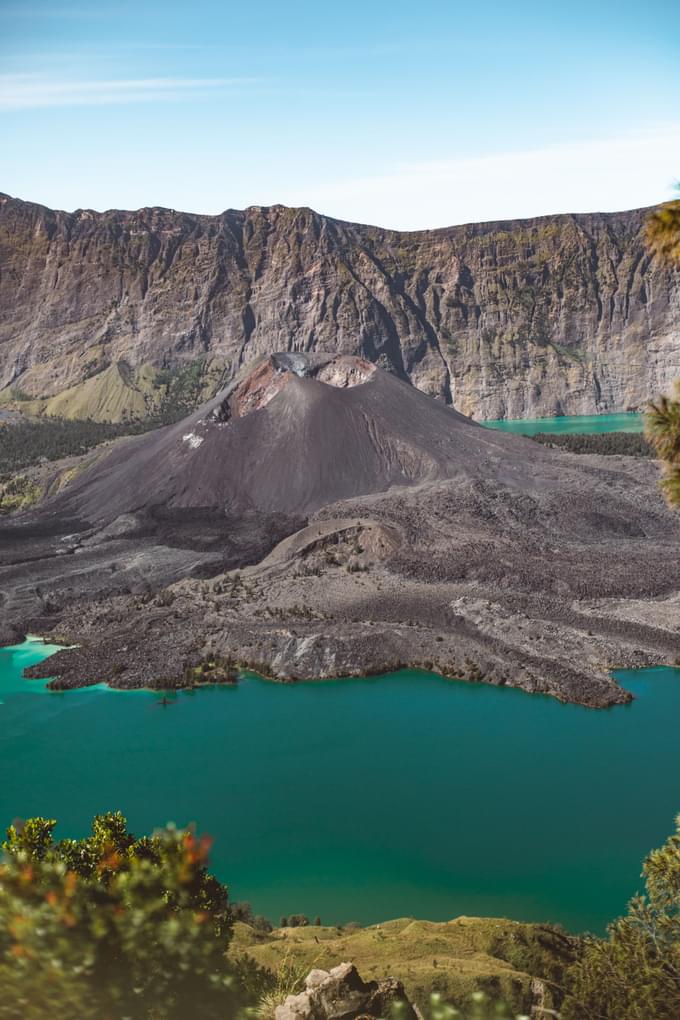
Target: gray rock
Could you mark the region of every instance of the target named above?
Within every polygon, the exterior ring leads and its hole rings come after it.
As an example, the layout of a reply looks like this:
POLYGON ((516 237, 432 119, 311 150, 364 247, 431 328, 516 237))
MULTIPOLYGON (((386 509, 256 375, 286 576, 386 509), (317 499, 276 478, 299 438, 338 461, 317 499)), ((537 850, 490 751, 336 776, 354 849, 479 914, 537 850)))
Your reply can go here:
POLYGON ((318 969, 311 971, 305 982, 305 991, 297 995, 288 996, 284 1004, 278 1007, 275 1012, 276 1020, 353 1020, 360 1017, 387 1017, 396 1005, 400 1003, 400 1020, 416 1020, 417 1014, 405 995, 403 984, 394 978, 387 978, 381 981, 364 982, 353 963, 342 963, 328 972, 318 969))

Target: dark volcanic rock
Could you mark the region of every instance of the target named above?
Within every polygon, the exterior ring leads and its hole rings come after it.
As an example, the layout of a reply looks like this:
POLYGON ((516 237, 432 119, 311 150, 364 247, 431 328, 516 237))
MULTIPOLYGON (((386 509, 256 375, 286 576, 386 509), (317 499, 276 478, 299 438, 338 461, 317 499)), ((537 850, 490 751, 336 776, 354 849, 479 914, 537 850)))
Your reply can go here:
MULTIPOLYGON (((65 608, 84 603, 91 606, 103 598, 118 595, 141 595, 146 597, 183 578, 208 578, 226 569, 260 561, 279 541, 305 524, 302 516, 246 511, 235 516, 216 511, 214 507, 175 510, 153 506, 138 513, 118 515, 105 527, 93 528, 89 522, 56 512, 49 504, 46 510, 23 515, 0 526, 0 644, 14 643, 28 632, 48 632, 58 625, 65 608)), ((155 679, 141 647, 129 655, 138 663, 145 681, 155 679)), ((175 678, 181 674, 181 663, 167 674, 175 678)), ((84 664, 83 674, 90 675, 90 661, 84 664)), ((172 642, 168 642, 168 655, 172 655, 172 642)), ((101 667, 96 672, 103 679, 101 667)))
POLYGON ((104 679, 119 687, 192 682, 192 663, 235 662, 282 680, 370 673, 406 665, 432 669, 452 677, 518 687, 589 705, 617 704, 630 698, 609 676, 610 667, 680 661, 679 518, 662 502, 656 463, 644 458, 577 455, 549 449, 527 439, 486 429, 370 363, 344 356, 279 355, 259 361, 216 398, 183 422, 115 445, 44 506, 0 528, 0 589, 5 633, 49 632, 81 647, 42 663, 37 670, 67 687, 104 679))
POLYGON ((364 356, 469 414, 487 418, 589 413, 636 408, 680 375, 680 291, 677 272, 651 258, 642 244, 646 210, 609 214, 567 215, 403 233, 333 220, 306 209, 252 207, 211 217, 154 208, 130 212, 60 212, 0 195, 0 387, 11 383, 30 396, 54 394, 116 364, 124 376, 140 364, 168 368, 205 355, 218 360, 228 380, 256 356, 277 351, 332 351, 364 356))

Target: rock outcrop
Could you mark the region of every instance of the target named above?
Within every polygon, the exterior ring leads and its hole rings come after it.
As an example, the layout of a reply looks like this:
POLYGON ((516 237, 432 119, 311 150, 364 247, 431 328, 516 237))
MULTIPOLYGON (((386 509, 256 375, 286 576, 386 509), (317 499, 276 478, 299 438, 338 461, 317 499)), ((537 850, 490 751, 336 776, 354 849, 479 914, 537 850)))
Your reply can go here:
POLYGON ((567 215, 403 233, 331 220, 306 208, 256 207, 209 217, 156 208, 127 212, 60 212, 0 195, 0 385, 26 398, 63 394, 83 413, 142 413, 153 389, 153 375, 203 359, 211 363, 216 386, 235 377, 244 363, 275 351, 330 351, 358 355, 412 381, 417 387, 480 419, 603 412, 636 408, 680 374, 680 290, 677 272, 648 255, 642 243, 646 210, 609 214, 567 215))
POLYGON ((275 1020, 353 1020, 360 1017, 389 1017, 394 1007, 399 1005, 399 1020, 417 1020, 418 1015, 408 1000, 401 982, 394 978, 387 978, 381 981, 364 982, 353 964, 343 963, 328 971, 313 969, 306 978, 304 991, 297 995, 288 996, 284 1004, 275 1009, 275 1020))

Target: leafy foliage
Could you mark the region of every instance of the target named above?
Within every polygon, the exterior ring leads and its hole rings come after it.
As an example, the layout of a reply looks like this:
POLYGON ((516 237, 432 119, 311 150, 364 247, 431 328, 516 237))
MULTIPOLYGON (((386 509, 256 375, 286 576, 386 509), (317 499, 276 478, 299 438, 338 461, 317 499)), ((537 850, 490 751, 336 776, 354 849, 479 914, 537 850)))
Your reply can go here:
POLYGON ((589 939, 581 958, 569 973, 570 994, 561 1013, 564 1020, 676 1020, 680 1015, 680 815, 676 831, 661 848, 654 850, 645 861, 643 873, 646 883, 646 894, 632 899, 627 915, 610 925, 608 941, 589 939))
POLYGON ((649 216, 646 228, 646 239, 648 247, 667 261, 680 261, 680 200, 675 200, 661 206, 649 216))
POLYGON ((306 915, 300 914, 293 914, 288 916, 288 927, 305 927, 309 926, 309 919, 306 915))
MULTIPOLYGON (((0 1020, 59 1018, 85 1020, 227 1020, 231 1018, 269 1020, 278 1004, 302 989, 311 963, 294 939, 273 972, 241 952, 235 959, 226 956, 235 918, 251 924, 256 920, 248 903, 229 905, 227 890, 206 870, 208 842, 191 831, 169 827, 150 837, 135 838, 120 812, 95 816, 89 837, 54 841, 55 820, 38 817, 8 828, 0 871, 0 1020)), ((644 862, 646 893, 632 900, 627 915, 610 925, 608 940, 588 938, 564 977, 563 962, 572 959, 577 939, 546 928, 545 959, 542 946, 517 944, 514 965, 526 969, 526 951, 533 955, 529 973, 542 975, 540 983, 566 996, 558 1015, 564 1020, 675 1020, 680 1016, 680 815, 675 833, 644 862)), ((514 1012, 509 1004, 478 987, 455 1007, 438 990, 431 993, 424 1012, 432 1020, 512 1020, 514 1012)), ((310 931, 316 953, 315 966, 324 946, 310 931)), ((284 920, 306 928, 303 914, 284 920)), ((552 1008, 541 1011, 557 1016, 552 1008)))
POLYGON ((189 414, 202 402, 219 390, 225 383, 227 378, 224 368, 214 365, 204 356, 172 369, 159 370, 156 375, 155 383, 161 392, 159 404, 154 416, 157 425, 177 421, 189 414))
MULTIPOLYGON (((529 1020, 529 1018, 522 1015, 515 1015, 507 1005, 500 1000, 491 998, 480 990, 471 994, 469 1002, 464 1012, 445 1002, 440 994, 435 992, 430 995, 429 1008, 426 1012, 429 1020, 529 1020)), ((399 1020, 399 1011, 391 1020, 399 1020)))
MULTIPOLYGON (((648 405, 645 430, 648 439, 665 465, 665 476, 662 485, 669 503, 680 507, 680 379, 675 384, 674 397, 662 396, 648 405)), ((651 214, 647 222, 646 240, 649 248, 670 264, 680 263, 680 199, 661 206, 651 214)))
POLYGON ((41 493, 40 487, 25 476, 19 475, 4 482, 0 481, 0 514, 5 514, 28 508, 40 499, 41 493))
POLYGON ((166 829, 149 838, 137 839, 128 832, 125 819, 119 813, 97 816, 87 839, 53 842, 54 821, 38 817, 8 829, 0 875, 0 1018, 77 1017, 81 1020, 176 1020, 187 1017, 224 1020, 237 1014, 249 998, 256 1000, 271 978, 250 959, 231 964, 225 956, 233 927, 226 888, 206 872, 208 841, 197 838, 191 830, 166 829))
POLYGON ((674 397, 663 395, 648 405, 645 426, 645 432, 648 440, 665 466, 665 477, 661 483, 670 504, 680 506, 680 379, 675 384, 674 397))
POLYGON ((239 901, 231 905, 230 912, 233 921, 238 921, 251 926, 255 930, 267 933, 273 932, 273 924, 263 915, 255 915, 250 903, 246 901, 239 901))

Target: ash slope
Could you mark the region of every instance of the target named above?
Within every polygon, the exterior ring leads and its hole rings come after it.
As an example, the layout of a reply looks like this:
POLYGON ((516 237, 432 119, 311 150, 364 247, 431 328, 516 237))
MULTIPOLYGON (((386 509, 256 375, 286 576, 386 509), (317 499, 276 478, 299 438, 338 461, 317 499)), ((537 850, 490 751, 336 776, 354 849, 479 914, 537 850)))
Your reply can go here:
POLYGON ((608 705, 628 698, 607 673, 610 667, 680 660, 679 521, 662 503, 656 465, 621 457, 575 456, 547 449, 527 439, 486 430, 367 362, 351 357, 279 355, 260 361, 211 403, 182 423, 120 444, 38 513, 14 525, 14 549, 24 533, 24 553, 0 573, 16 626, 46 631, 51 626, 81 648, 58 654, 35 670, 69 687, 106 678, 121 687, 186 680, 196 662, 232 658, 282 680, 384 671, 402 664, 434 668, 448 675, 523 688, 590 705, 608 705))
POLYGON ((197 507, 223 508, 231 514, 250 510, 306 515, 340 500, 386 491, 389 487, 420 484, 454 478, 484 478, 523 489, 548 482, 550 468, 540 478, 531 462, 551 463, 550 455, 528 442, 487 430, 367 361, 346 356, 279 355, 258 362, 217 398, 178 424, 137 438, 120 447, 74 483, 54 506, 58 512, 69 512, 97 523, 109 522, 120 514, 166 507, 173 509, 197 507))

